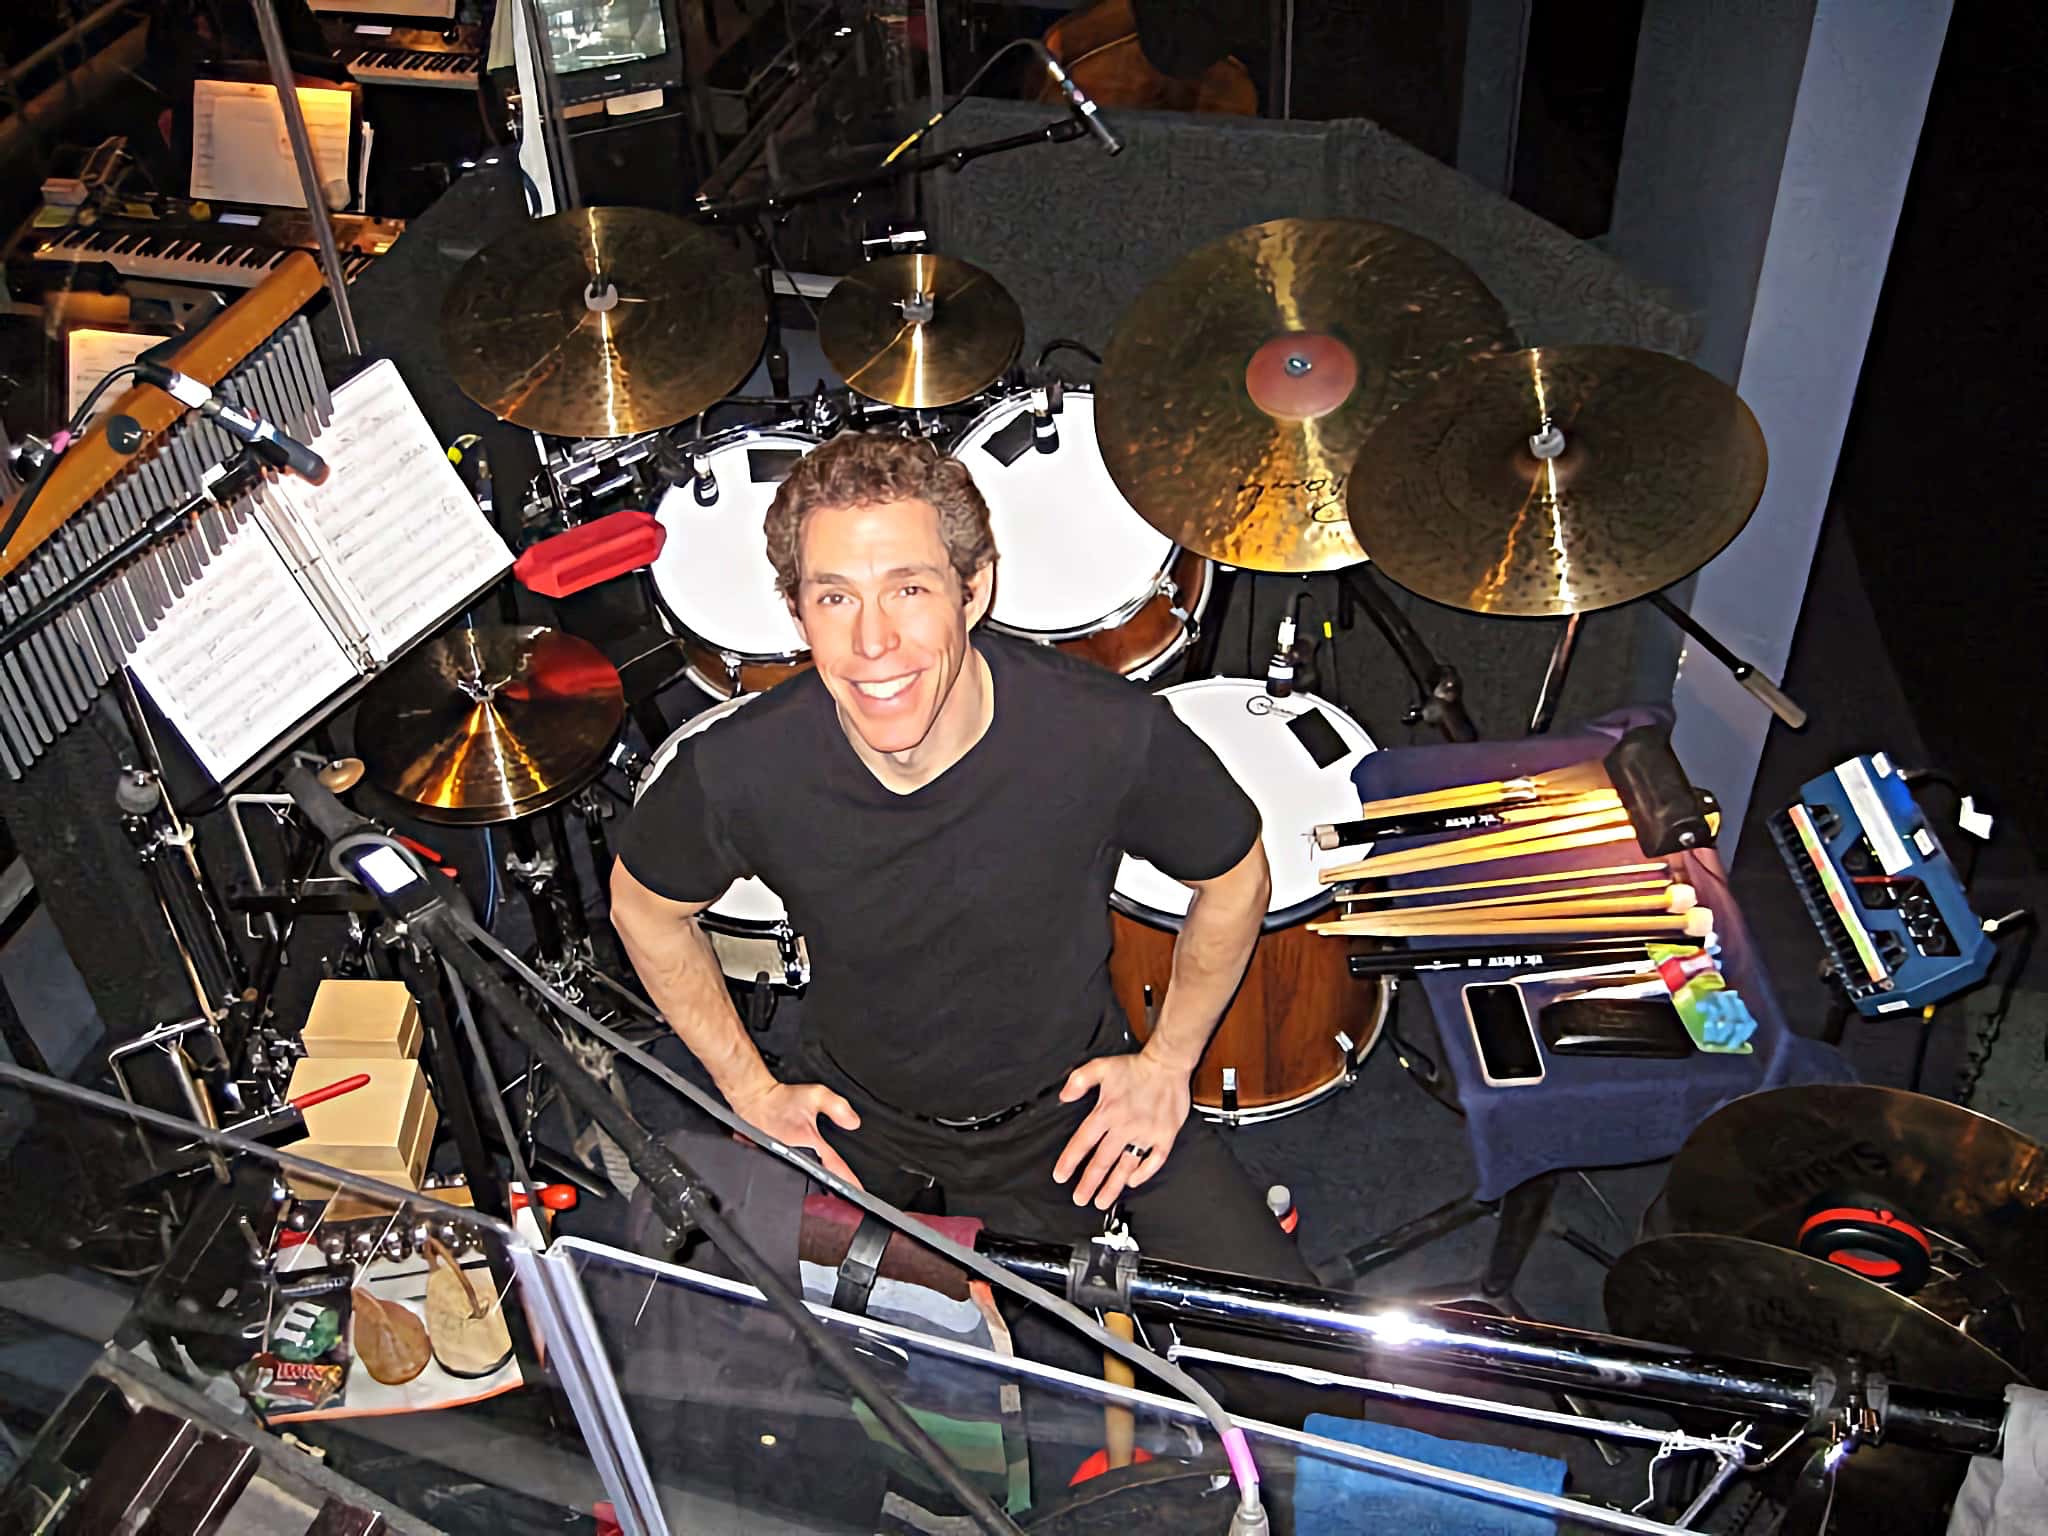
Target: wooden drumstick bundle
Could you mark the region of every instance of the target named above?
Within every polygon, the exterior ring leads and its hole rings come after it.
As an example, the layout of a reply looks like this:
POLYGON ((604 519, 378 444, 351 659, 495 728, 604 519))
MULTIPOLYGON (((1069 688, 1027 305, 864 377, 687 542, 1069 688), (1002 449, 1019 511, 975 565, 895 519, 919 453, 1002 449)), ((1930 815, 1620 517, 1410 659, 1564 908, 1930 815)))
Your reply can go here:
POLYGON ((1601 763, 1588 762, 1538 775, 1452 787, 1365 802, 1360 815, 1367 818, 1434 811, 1496 802, 1533 801, 1592 791, 1613 791, 1601 763))
POLYGON ((1443 931, 1449 925, 1629 914, 1650 916, 1690 912, 1697 904, 1697 895, 1689 885, 1658 885, 1654 891, 1613 895, 1569 896, 1549 901, 1531 902, 1505 907, 1492 903, 1450 904, 1354 914, 1311 924, 1315 932, 1351 931, 1343 925, 1363 921, 1384 932, 1415 930, 1443 931))
MULTIPOLYGON (((1554 883, 1570 880, 1603 880, 1614 877, 1654 874, 1668 876, 1668 867, 1661 860, 1642 863, 1567 869, 1421 887, 1401 887, 1375 891, 1338 892, 1340 899, 1349 902, 1392 900, 1476 890, 1554 883)), ((1630 889, 1634 886, 1617 886, 1612 889, 1630 889)))
POLYGON ((1317 876, 1325 884, 1366 877, 1425 872, 1462 865, 1521 857, 1538 852, 1560 852, 1633 839, 1634 833, 1624 813, 1617 809, 1611 812, 1596 812, 1385 854, 1378 854, 1350 864, 1325 868, 1317 876))

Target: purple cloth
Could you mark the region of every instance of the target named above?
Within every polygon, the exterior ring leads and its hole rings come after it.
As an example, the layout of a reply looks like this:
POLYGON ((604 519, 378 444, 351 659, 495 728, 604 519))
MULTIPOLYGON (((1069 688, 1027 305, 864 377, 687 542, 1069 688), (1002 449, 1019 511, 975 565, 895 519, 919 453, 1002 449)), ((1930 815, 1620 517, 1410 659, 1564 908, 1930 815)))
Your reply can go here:
MULTIPOLYGON (((1545 1077, 1540 1084, 1499 1089, 1483 1082, 1461 992, 1468 982, 1505 979, 1509 970, 1425 974, 1419 979, 1466 1117, 1480 1199, 1495 1199, 1533 1177, 1555 1170, 1625 1165, 1671 1156, 1697 1124, 1720 1105, 1749 1092, 1796 1083, 1854 1081, 1854 1071, 1835 1048, 1790 1032, 1716 855, 1708 851, 1678 855, 1684 879, 1714 913, 1723 973, 1758 1022, 1750 1055, 1699 1053, 1681 1060, 1545 1055, 1545 1077)), ((1368 754, 1353 772, 1362 799, 1369 800, 1543 772, 1603 757, 1627 730, 1669 720, 1668 712, 1638 708, 1605 715, 1564 736, 1393 749, 1368 754)), ((1456 871, 1394 879, 1394 887, 1643 861, 1644 856, 1632 841, 1508 863, 1474 864, 1456 871)), ((1375 845, 1375 853, 1427 842, 1419 839, 1375 845)), ((1410 940, 1418 948, 1448 946, 1458 940, 1410 940)))

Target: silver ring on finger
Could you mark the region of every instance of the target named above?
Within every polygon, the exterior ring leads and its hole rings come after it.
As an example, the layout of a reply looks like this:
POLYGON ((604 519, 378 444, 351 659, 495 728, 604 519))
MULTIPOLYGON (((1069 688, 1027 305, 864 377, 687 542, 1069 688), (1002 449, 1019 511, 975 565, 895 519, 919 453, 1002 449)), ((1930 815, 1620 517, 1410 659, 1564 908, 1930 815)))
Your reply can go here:
POLYGON ((1149 1146, 1141 1147, 1135 1144, 1127 1144, 1125 1150, 1126 1154, 1131 1156, 1142 1162, 1151 1155, 1153 1149, 1149 1146))

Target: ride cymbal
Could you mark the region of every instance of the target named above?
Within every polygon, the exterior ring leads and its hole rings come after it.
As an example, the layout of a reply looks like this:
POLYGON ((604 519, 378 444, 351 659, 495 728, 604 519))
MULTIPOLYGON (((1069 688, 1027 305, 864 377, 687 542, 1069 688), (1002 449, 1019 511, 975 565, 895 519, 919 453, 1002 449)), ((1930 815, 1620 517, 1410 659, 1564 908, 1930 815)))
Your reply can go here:
MULTIPOLYGON (((1628 1249, 1610 1270, 1604 1287, 1606 1318, 1613 1331, 1706 1354, 1736 1356, 1787 1365, 1825 1365, 1838 1370, 1851 1355, 1898 1384, 1996 1399, 2022 1374, 1935 1313, 1870 1281, 1805 1254, 1738 1237, 1687 1233, 1653 1238, 1628 1249)), ((1964 1460, 1886 1444, 1858 1448, 1841 1471, 1836 1496, 1836 1528, 1844 1530, 1918 1530, 1939 1528, 1939 1515, 1963 1475, 1964 1460)), ((1811 1447, 1803 1445, 1774 1467, 1771 1486, 1782 1491, 1797 1474, 1811 1447)), ((1813 1435, 1812 1446, 1826 1445, 1825 1436, 1813 1435)))
POLYGON ((833 288, 818 312, 819 340, 824 353, 849 386, 867 398, 899 407, 932 408, 958 403, 993 384, 1016 357, 1023 335, 1022 315, 1010 294, 989 273, 958 259, 924 252, 884 256, 849 273, 833 288))
POLYGON ((576 209, 531 222, 480 251, 458 273, 441 310, 441 334, 452 375, 465 394, 495 415, 536 432, 567 437, 615 437, 664 428, 697 414, 735 389, 753 368, 767 331, 766 300, 751 260, 721 231, 649 209, 576 209))
POLYGON ((458 628, 430 641, 368 687, 356 717, 357 746, 372 782, 429 821, 462 824, 502 823, 541 810, 581 790, 602 767, 623 715, 623 692, 618 672, 593 645, 540 625, 458 628))
POLYGON ((1631 347, 1541 347, 1480 358, 1450 374, 1370 433, 1359 454, 1374 474, 1354 474, 1349 487, 1350 520, 1360 541, 1389 578, 1421 596, 1467 611, 1516 616, 1562 615, 1608 607, 1656 592, 1701 567, 1732 540, 1752 514, 1764 485, 1768 451, 1754 416, 1732 388, 1680 359, 1631 347))
POLYGON ((1794 1249, 1816 1200, 1855 1205, 1873 1201, 1929 1234, 1937 1248, 1935 1275, 1918 1298, 1943 1315, 1971 1319, 1971 1333, 2033 1375, 2048 1370, 2048 1150, 2000 1122, 1943 1100, 1899 1090, 1858 1084, 1816 1084, 1778 1088, 1736 1098, 1696 1126, 1673 1161, 1662 1198, 1662 1222, 1672 1232, 1728 1234, 1794 1249))
POLYGON ((1097 432, 1105 465, 1125 497, 1154 527, 1190 550, 1226 564, 1258 571, 1300 573, 1339 569, 1366 558, 1347 520, 1345 487, 1377 479, 1358 451, 1370 430, 1445 371, 1466 359, 1516 344, 1502 305, 1462 262, 1419 236, 1358 219, 1281 219, 1243 229, 1194 251, 1143 291, 1116 327, 1095 386, 1097 432))

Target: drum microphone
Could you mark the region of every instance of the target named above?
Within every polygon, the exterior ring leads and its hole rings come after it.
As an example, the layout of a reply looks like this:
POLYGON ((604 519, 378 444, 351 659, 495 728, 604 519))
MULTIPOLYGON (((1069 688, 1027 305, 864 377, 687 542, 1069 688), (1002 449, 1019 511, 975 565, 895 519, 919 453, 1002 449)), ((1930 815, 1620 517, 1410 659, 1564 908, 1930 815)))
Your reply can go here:
POLYGON ((1123 146, 1121 141, 1101 118, 1098 107, 1072 79, 1054 55, 1040 43, 1034 41, 1029 44, 1041 55, 1056 86, 1069 107, 1079 118, 1087 130, 1113 155, 1120 153, 1123 146))
POLYGON ((1277 628, 1276 646, 1268 665, 1265 681, 1265 690, 1268 695, 1277 698, 1288 697, 1293 690, 1296 671, 1295 642, 1299 628, 1291 606, 1281 619, 1277 628))
POLYGON ((328 473, 325 461, 305 445, 283 433, 261 415, 220 398, 206 383, 154 361, 137 361, 136 376, 168 393, 186 407, 195 408, 233 437, 251 447, 268 464, 289 469, 311 482, 320 482, 328 473))
POLYGON ((708 508, 716 504, 720 496, 719 486, 706 458, 692 454, 690 464, 693 474, 693 496, 698 505, 708 508))
POLYGON ((1032 407, 1032 427, 1033 447, 1041 454, 1052 454, 1060 448, 1060 438, 1055 418, 1062 406, 1062 386, 1058 380, 1048 380, 1042 389, 1034 392, 1032 407))

